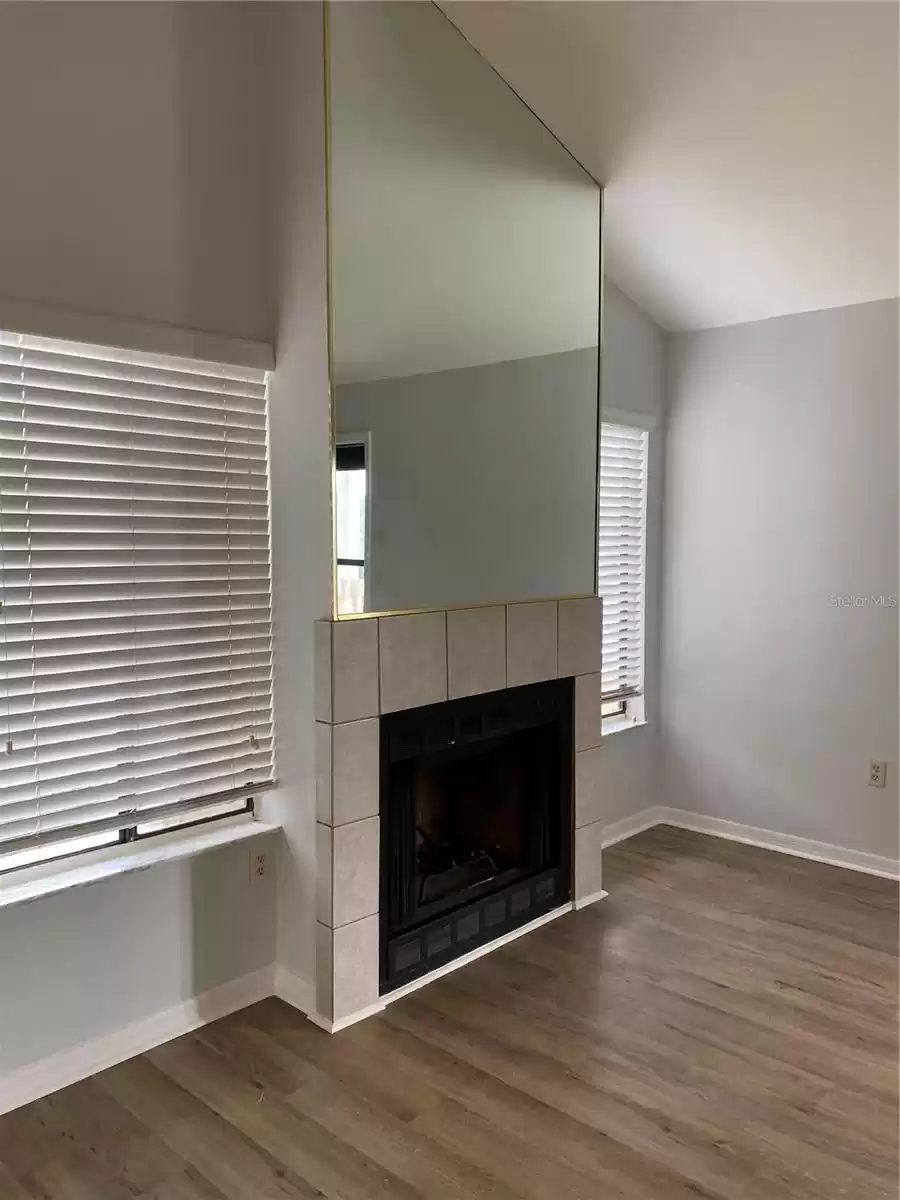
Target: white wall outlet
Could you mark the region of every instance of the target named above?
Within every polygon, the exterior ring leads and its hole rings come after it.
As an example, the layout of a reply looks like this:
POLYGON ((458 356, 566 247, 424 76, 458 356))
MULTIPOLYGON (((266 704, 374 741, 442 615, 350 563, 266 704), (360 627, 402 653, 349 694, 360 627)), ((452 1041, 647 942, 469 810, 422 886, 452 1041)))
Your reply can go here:
POLYGON ((250 881, 252 885, 262 882, 268 876, 270 868, 269 856, 267 851, 263 849, 252 849, 250 853, 250 881))
POLYGON ((881 788, 885 788, 886 782, 887 762, 872 761, 870 763, 868 783, 870 787, 881 788))

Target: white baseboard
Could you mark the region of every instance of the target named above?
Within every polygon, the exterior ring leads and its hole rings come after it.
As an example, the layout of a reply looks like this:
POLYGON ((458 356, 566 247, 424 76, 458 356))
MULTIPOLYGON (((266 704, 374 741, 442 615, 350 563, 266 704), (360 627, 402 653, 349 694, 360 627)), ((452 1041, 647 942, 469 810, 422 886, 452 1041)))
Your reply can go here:
POLYGON ((273 994, 280 999, 307 1015, 314 1011, 316 1002, 315 985, 311 982, 289 971, 281 965, 276 964, 274 971, 274 985, 273 994))
POLYGON ((892 879, 900 879, 900 862, 896 859, 791 835, 672 808, 658 807, 658 822, 747 844, 860 872, 892 879))
POLYGON ((896 859, 734 822, 723 819, 663 806, 654 806, 607 827, 611 837, 604 836, 604 847, 614 844, 656 825, 665 824, 691 831, 752 845, 786 854, 894 880, 900 879, 900 862, 896 859))
POLYGON ((276 964, 274 991, 275 996, 304 1014, 311 1022, 328 1033, 334 1033, 379 1012, 385 1007, 386 999, 363 1008, 346 1017, 334 1021, 322 1015, 317 1011, 315 985, 276 964))
POLYGON ((601 900, 607 898, 609 892, 602 890, 588 895, 578 900, 574 901, 573 906, 577 912, 601 900))
POLYGON ((269 967, 238 978, 171 1008, 37 1061, 12 1072, 0 1080, 0 1113, 7 1112, 52 1093, 256 1002, 273 995, 274 968, 269 967))
MULTIPOLYGON (((465 954, 380 998, 377 1002, 335 1020, 329 1020, 312 1010, 304 1010, 311 1021, 328 1033, 336 1033, 380 1012, 389 1005, 499 948, 516 940, 572 910, 575 906, 572 902, 568 902, 547 913, 465 954)), ((606 895, 606 893, 598 893, 594 896, 586 898, 585 904, 606 895)))
POLYGON ((643 809, 637 813, 605 825, 602 834, 602 845, 604 849, 629 838, 659 823, 659 808, 655 806, 643 809))
POLYGON ((308 1018, 316 1025, 329 1034, 333 1034, 378 1014, 384 1010, 393 997, 387 997, 343 1017, 333 1020, 323 1017, 317 1012, 307 1013, 308 1018))

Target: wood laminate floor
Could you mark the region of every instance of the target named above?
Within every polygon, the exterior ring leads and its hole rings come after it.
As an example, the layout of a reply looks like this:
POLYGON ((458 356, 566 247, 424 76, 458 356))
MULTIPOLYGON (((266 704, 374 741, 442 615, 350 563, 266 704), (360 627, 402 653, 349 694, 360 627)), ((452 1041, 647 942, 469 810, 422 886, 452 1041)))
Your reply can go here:
POLYGON ((281 1002, 269 1000, 0 1119, 0 1197, 4 1200, 297 1200, 322 1196, 343 1200, 514 1200, 698 1200, 872 1200, 897 1197, 897 885, 888 881, 660 826, 606 853, 607 902, 558 920, 390 1007, 384 1014, 331 1038, 281 1002))

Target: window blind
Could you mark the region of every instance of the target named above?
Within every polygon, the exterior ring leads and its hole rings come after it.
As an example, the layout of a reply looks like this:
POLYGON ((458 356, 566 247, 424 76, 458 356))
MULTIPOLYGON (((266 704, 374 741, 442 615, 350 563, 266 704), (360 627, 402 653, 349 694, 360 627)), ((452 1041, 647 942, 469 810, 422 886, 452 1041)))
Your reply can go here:
POLYGON ((603 422, 601 432, 598 534, 598 591, 603 600, 602 687, 604 699, 641 694, 643 687, 647 456, 649 436, 646 430, 603 422))
POLYGON ((271 617, 265 373, 0 332, 0 732, 0 870, 13 851, 103 832, 150 828, 243 798, 272 780, 271 617))

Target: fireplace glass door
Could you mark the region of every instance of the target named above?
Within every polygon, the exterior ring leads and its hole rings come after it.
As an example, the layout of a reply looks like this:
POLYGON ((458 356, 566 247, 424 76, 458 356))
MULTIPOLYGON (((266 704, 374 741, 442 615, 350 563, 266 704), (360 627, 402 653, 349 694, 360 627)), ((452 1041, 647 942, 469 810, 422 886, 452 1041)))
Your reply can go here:
POLYGON ((382 717, 382 979, 384 991, 448 959, 525 922, 568 898, 572 760, 571 681, 565 679, 382 717))

